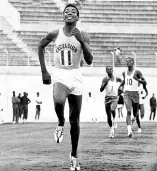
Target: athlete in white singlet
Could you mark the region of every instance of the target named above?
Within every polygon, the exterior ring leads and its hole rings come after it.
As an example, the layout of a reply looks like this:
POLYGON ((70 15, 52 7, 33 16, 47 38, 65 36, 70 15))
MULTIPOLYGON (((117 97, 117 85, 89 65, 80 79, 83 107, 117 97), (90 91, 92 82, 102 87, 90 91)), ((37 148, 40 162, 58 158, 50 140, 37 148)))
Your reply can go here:
POLYGON ((115 122, 115 118, 117 105, 118 99, 118 89, 119 85, 118 82, 121 82, 121 79, 117 77, 116 78, 113 74, 113 67, 111 66, 107 66, 106 69, 107 76, 102 80, 101 89, 100 87, 100 92, 104 91, 105 89, 105 107, 107 116, 108 124, 110 128, 110 132, 109 137, 112 138, 114 137, 114 131, 116 123, 115 122), (112 122, 112 118, 113 116, 113 120, 112 122))
POLYGON ((131 137, 132 137, 131 120, 131 112, 133 107, 133 109, 134 121, 136 117, 138 112, 139 106, 139 83, 146 85, 146 82, 141 72, 140 71, 135 69, 134 66, 134 59, 131 57, 127 57, 126 62, 128 68, 127 71, 123 72, 123 74, 122 74, 124 79, 120 87, 122 86, 123 87, 124 85, 124 102, 126 106, 127 112, 127 116, 126 120, 128 132, 128 136, 131 137))
POLYGON ((72 4, 68 4, 65 8, 63 12, 63 17, 65 24, 61 29, 54 30, 46 35, 42 40, 39 45, 38 51, 41 68, 42 74, 43 84, 51 84, 51 77, 46 68, 44 58, 44 51, 46 46, 52 41, 55 43, 54 50, 54 59, 55 69, 53 79, 54 84, 53 85, 53 93, 54 105, 55 109, 58 119, 58 124, 54 134, 55 139, 58 143, 62 141, 63 137, 63 130, 65 121, 64 116, 64 107, 67 98, 69 105, 69 112, 70 126, 71 142, 72 148, 70 154, 70 158, 71 162, 70 169, 73 170, 80 170, 79 164, 77 160, 77 150, 79 138, 80 128, 80 114, 82 102, 82 75, 80 71, 80 63, 82 54, 83 52, 84 59, 89 66, 93 62, 93 57, 89 45, 90 39, 87 33, 79 30, 76 26, 76 24, 79 18, 79 12, 77 8, 72 4))

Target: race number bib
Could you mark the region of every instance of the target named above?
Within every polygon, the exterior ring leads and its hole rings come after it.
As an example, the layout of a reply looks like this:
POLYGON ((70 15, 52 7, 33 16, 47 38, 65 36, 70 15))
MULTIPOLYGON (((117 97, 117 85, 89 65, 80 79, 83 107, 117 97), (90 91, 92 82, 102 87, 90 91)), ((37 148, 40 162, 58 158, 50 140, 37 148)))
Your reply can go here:
POLYGON ((133 83, 133 82, 132 78, 128 78, 130 79, 127 79, 127 85, 132 85, 133 83))
POLYGON ((61 52, 60 56, 61 54, 60 61, 61 65, 68 66, 69 66, 73 65, 72 60, 72 52, 73 51, 69 50, 63 49, 65 50, 61 50, 60 54, 61 52))
POLYGON ((109 91, 111 92, 109 93, 113 93, 113 86, 111 86, 109 91))

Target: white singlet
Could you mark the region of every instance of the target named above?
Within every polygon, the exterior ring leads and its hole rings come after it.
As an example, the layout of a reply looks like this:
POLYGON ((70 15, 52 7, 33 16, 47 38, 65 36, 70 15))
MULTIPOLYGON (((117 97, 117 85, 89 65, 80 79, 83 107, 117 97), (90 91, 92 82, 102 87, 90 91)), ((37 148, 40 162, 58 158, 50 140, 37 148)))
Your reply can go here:
POLYGON ((128 75, 126 70, 125 75, 125 91, 138 91, 138 87, 139 87, 138 81, 137 81, 133 78, 134 76, 135 70, 130 74, 132 75, 128 75))
POLYGON ((113 97, 118 96, 118 84, 116 80, 116 78, 115 76, 113 81, 109 80, 107 86, 105 88, 106 96, 115 96, 113 97))
POLYGON ((81 44, 76 39, 74 36, 66 36, 63 31, 63 29, 62 27, 59 31, 57 38, 55 41, 54 48, 54 63, 56 68, 63 69, 76 69, 80 67, 80 63, 82 51, 81 44))
POLYGON ((80 68, 80 64, 82 52, 82 48, 80 42, 73 36, 66 36, 63 31, 63 28, 61 28, 56 39, 54 49, 54 64, 55 64, 53 76, 53 82, 59 82, 65 85, 70 89, 71 93, 72 94, 77 95, 81 95, 83 91, 83 89, 82 85, 83 81, 82 74, 79 68, 80 68))

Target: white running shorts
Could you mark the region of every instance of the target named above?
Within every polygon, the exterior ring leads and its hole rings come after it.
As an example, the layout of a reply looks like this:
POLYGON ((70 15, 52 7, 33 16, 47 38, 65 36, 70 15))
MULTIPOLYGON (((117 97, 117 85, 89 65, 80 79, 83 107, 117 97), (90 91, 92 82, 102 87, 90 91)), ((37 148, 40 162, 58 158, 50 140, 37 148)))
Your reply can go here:
POLYGON ((78 95, 82 95, 83 89, 83 77, 81 71, 78 69, 70 69, 72 70, 61 69, 55 68, 54 71, 54 73, 52 77, 53 83, 58 82, 59 82, 65 85, 69 88, 71 92, 70 94, 78 95))

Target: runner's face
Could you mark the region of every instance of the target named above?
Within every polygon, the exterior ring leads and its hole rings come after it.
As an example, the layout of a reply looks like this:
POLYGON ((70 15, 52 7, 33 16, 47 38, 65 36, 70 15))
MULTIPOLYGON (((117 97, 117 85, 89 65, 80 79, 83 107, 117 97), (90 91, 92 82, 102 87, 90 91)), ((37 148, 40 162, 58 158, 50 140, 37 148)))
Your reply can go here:
POLYGON ((111 67, 107 67, 106 71, 108 74, 112 74, 113 72, 113 68, 111 67))
POLYGON ((134 64, 134 62, 132 58, 127 58, 126 61, 127 66, 133 66, 134 64))
POLYGON ((63 17, 65 22, 68 23, 73 23, 78 21, 77 10, 73 7, 67 7, 64 12, 63 17))

